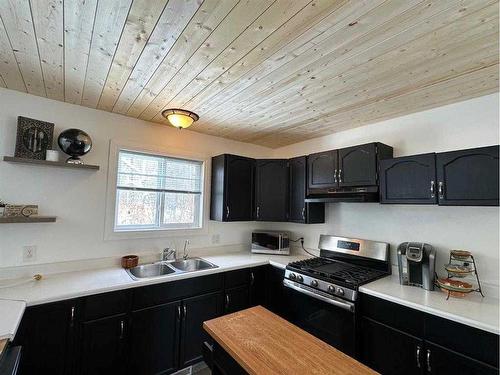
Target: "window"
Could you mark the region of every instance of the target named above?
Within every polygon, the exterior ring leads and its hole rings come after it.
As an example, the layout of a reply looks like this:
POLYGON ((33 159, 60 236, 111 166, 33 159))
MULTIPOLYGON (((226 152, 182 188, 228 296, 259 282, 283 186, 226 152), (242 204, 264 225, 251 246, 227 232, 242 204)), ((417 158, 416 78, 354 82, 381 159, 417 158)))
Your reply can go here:
POLYGON ((184 229, 192 229, 201 228, 203 200, 203 161, 168 157, 130 151, 120 150, 118 154, 117 172, 115 216, 114 232, 127 231, 184 229))

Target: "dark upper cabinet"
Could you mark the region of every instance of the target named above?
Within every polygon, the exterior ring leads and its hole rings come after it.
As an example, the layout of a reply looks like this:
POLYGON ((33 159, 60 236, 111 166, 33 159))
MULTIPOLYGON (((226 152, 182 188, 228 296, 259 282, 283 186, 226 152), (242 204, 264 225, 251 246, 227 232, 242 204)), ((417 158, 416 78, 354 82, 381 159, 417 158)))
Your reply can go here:
POLYGON ((234 155, 224 154, 212 158, 211 195, 211 202, 210 219, 220 221, 248 221, 253 220, 253 208, 254 180, 255 160, 250 158, 234 155))
POLYGON ((380 162, 380 203, 407 204, 433 204, 437 203, 437 193, 436 170, 435 166, 436 154, 431 153, 427 154, 418 155, 382 160, 380 162))
POLYGON ((338 151, 338 165, 337 178, 339 187, 356 186, 366 186, 377 185, 377 148, 375 143, 367 144, 345 148, 338 151))
POLYGON ((21 362, 18 374, 62 374, 71 373, 74 365, 74 338, 78 329, 77 318, 79 311, 79 306, 77 300, 70 300, 38 306, 29 307, 25 312, 13 344, 22 346, 21 362))
POLYGON ((125 369, 125 353, 127 341, 127 328, 128 320, 125 314, 114 316, 86 322, 82 323, 81 336, 80 346, 81 345, 79 362, 77 373, 91 375, 117 373, 122 373, 125 369))
POLYGON ((222 314, 222 292, 217 292, 185 299, 182 303, 182 312, 180 356, 179 368, 183 368, 194 364, 202 359, 202 350, 203 342, 211 340, 203 328, 203 322, 217 317, 222 314))
POLYGON ((308 161, 308 187, 311 189, 337 187, 338 185, 337 179, 338 155, 337 150, 332 150, 330 151, 322 152, 309 155, 307 159, 308 161))
POLYGON ((132 312, 130 332, 130 347, 128 367, 129 373, 134 374, 142 374, 147 375, 173 372, 177 368, 178 362, 178 356, 181 315, 181 301, 177 301, 132 312))
POLYGON ((361 320, 361 326, 359 338, 359 351, 362 362, 371 368, 382 374, 390 375, 409 374, 421 374, 424 366, 424 349, 423 340, 370 319, 362 317, 361 320))
POLYGON ((324 223, 325 208, 323 203, 306 203, 305 200, 307 192, 307 158, 304 156, 289 159, 289 194, 290 198, 289 205, 289 221, 300 223, 324 223))
POLYGON ((287 221, 288 217, 288 160, 284 159, 264 159, 256 161, 255 197, 255 219, 259 221, 287 221))
POLYGON ((393 148, 381 143, 370 143, 341 149, 312 154, 308 156, 308 194, 321 194, 328 193, 330 189, 340 189, 350 187, 366 187, 378 185, 378 161, 384 159, 393 157, 393 148))
POLYGON ((499 205, 499 146, 486 147, 442 153, 437 154, 436 162, 438 199, 440 205, 476 205, 495 206, 499 205))

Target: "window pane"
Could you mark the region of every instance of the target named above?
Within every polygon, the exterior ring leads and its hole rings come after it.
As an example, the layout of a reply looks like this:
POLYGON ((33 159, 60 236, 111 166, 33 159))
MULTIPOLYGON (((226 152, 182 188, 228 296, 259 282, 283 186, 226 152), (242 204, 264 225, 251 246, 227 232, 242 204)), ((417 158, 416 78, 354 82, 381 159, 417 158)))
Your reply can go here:
POLYGON ((120 152, 119 155, 118 168, 117 185, 123 187, 149 188, 158 189, 162 188, 162 180, 160 176, 163 162, 163 158, 152 156, 127 152, 120 152))
POLYGON ((157 222, 157 209, 159 201, 159 193, 153 192, 132 191, 120 190, 117 191, 117 205, 116 226, 154 226, 157 222))
POLYGON ((184 224, 183 227, 187 226, 192 227, 199 227, 199 217, 200 195, 194 194, 172 193, 164 193, 164 207, 163 224, 170 226, 173 224, 184 224))
POLYGON ((166 160, 164 172, 165 180, 165 189, 172 190, 184 191, 201 192, 201 170, 202 162, 190 161, 178 159, 172 159, 170 158, 166 160))

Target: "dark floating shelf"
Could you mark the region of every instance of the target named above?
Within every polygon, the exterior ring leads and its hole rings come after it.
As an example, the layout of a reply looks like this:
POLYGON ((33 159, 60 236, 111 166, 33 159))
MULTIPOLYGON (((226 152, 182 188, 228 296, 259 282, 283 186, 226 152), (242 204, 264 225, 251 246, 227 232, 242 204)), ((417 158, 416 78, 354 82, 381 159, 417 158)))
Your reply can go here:
POLYGON ((0 224, 15 223, 49 223, 56 222, 56 217, 50 216, 40 216, 22 217, 24 216, 16 217, 6 217, 0 216, 0 224))
POLYGON ((99 170, 100 167, 98 165, 78 164, 74 164, 63 162, 57 162, 53 161, 41 160, 22 158, 16 157, 4 156, 3 159, 4 161, 9 162, 27 164, 45 166, 65 168, 76 169, 82 169, 99 170))

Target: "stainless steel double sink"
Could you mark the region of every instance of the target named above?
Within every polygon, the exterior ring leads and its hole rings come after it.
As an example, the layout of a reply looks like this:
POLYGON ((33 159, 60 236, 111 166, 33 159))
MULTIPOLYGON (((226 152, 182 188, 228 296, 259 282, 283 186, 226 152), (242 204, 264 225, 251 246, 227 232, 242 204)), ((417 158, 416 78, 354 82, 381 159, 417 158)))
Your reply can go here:
POLYGON ((167 276, 173 274, 186 273, 215 268, 219 267, 201 258, 187 258, 189 259, 170 261, 165 261, 149 264, 140 265, 126 270, 132 279, 137 280, 148 278, 153 278, 167 276))

